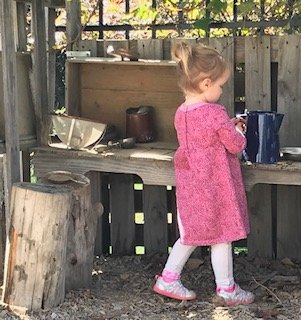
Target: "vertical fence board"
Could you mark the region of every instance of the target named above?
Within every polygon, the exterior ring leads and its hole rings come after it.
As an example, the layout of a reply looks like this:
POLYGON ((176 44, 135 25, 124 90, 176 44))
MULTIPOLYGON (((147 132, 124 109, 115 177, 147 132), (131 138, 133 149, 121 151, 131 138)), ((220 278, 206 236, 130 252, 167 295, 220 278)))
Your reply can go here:
MULTIPOLYGON (((79 92, 80 85, 79 85, 81 80, 80 77, 80 65, 78 64, 70 64, 70 66, 68 67, 67 65, 65 74, 66 79, 66 83, 68 83, 68 86, 66 88, 66 93, 65 100, 67 108, 66 112, 70 115, 73 115, 80 116, 80 91, 79 92), (76 94, 73 93, 76 92, 76 94)), ((67 64, 68 65, 68 61, 66 61, 66 66, 67 64)))
POLYGON ((145 253, 167 253, 168 244, 167 229, 167 192, 166 187, 158 186, 151 186, 145 185, 143 192, 144 230, 144 239, 145 253))
MULTIPOLYGON (((92 204, 94 204, 98 202, 102 202, 101 195, 101 174, 102 173, 93 171, 88 173, 87 176, 89 178, 91 187, 91 198, 92 204)), ((95 240, 94 253, 96 255, 101 255, 103 251, 102 244, 102 214, 98 219, 97 224, 95 240)))
POLYGON ((271 194, 271 186, 267 185, 257 185, 247 194, 251 231, 247 241, 248 247, 248 255, 251 257, 266 257, 271 258, 274 256, 274 252, 272 235, 272 217, 271 194))
MULTIPOLYGON (((301 45, 300 36, 294 35, 280 37, 278 57, 279 61, 278 72, 278 111, 285 114, 282 126, 280 130, 280 140, 282 146, 301 146, 301 129, 300 125, 301 119, 300 105, 301 97, 301 76, 300 67, 301 63, 300 46, 301 45)), ((277 191, 278 195, 277 206, 277 217, 278 221, 277 228, 277 257, 282 258, 287 256, 291 258, 301 259, 300 242, 301 244, 300 221, 301 187, 283 186, 279 186, 277 191)))
POLYGON ((173 187, 168 193, 169 197, 168 201, 169 207, 169 212, 171 213, 172 217, 172 222, 170 228, 169 241, 169 245, 173 246, 173 245, 177 240, 179 237, 179 231, 177 219, 177 209, 176 200, 175 187, 173 187))
POLYGON ((148 186, 145 185, 143 189, 143 200, 144 222, 144 240, 145 252, 148 253, 160 252, 167 253, 168 242, 167 231, 167 202, 166 187, 148 186))
POLYGON ((96 57, 97 55, 97 42, 94 40, 78 40, 73 46, 73 50, 77 51, 90 51, 90 55, 93 57, 96 57))
POLYGON ((111 219, 111 242, 113 255, 133 255, 135 252, 135 242, 134 199, 133 176, 124 174, 110 174, 109 180, 110 184, 110 197, 111 219))
MULTIPOLYGON (((246 107, 249 111, 254 110, 271 110, 271 72, 270 49, 270 37, 259 37, 255 38, 251 37, 245 39, 245 95, 246 107)), ((271 203, 272 199, 270 185, 256 185, 248 195, 249 212, 251 228, 251 232, 248 238, 248 250, 250 256, 255 256, 272 257, 273 253, 272 226, 272 207, 271 203)))
POLYGON ((115 52, 119 49, 124 49, 128 50, 129 48, 129 41, 127 40, 104 40, 99 43, 99 50, 103 52, 103 57, 111 57, 113 56, 108 53, 108 49, 111 50, 111 47, 115 52), (102 49, 100 49, 101 47, 102 45, 102 49))
POLYGON ((160 39, 146 39, 144 40, 139 40, 137 43, 137 48, 140 60, 141 59, 153 59, 162 60, 163 58, 163 41, 160 39))
POLYGON ((245 37, 245 63, 246 85, 245 89, 246 93, 246 103, 250 110, 256 110, 271 111, 271 45, 269 36, 264 36, 260 37, 245 37))
POLYGON ((4 176, 3 159, 3 155, 0 155, 0 284, 2 284, 3 278, 3 273, 5 253, 6 237, 6 227, 5 208, 5 204, 4 183, 4 176))
POLYGON ((109 254, 110 250, 111 237, 110 230, 110 223, 109 219, 110 211, 109 180, 109 174, 106 174, 102 173, 101 180, 101 196, 103 208, 104 210, 102 220, 102 249, 104 254, 109 254))
MULTIPOLYGON (((209 38, 209 46, 213 47, 214 48, 219 52, 220 52, 227 62, 228 61, 231 65, 232 63, 232 72, 234 71, 234 67, 233 63, 234 59, 234 38, 209 38)), ((226 108, 230 117, 234 116, 235 112, 234 107, 234 77, 232 74, 223 89, 223 95, 221 96, 220 103, 224 105, 226 108)))

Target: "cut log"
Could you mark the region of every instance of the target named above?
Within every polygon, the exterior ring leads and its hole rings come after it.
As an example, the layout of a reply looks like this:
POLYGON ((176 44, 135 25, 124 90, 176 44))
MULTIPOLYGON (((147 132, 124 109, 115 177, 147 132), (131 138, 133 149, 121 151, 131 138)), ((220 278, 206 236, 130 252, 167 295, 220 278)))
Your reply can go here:
POLYGON ((66 292, 75 289, 91 287, 93 266, 94 252, 97 224, 98 219, 103 210, 102 205, 99 203, 92 204, 91 197, 91 187, 90 180, 86 177, 84 175, 72 173, 67 171, 55 171, 49 173, 44 177, 39 180, 45 184, 53 183, 62 184, 62 183, 72 189, 72 209, 69 221, 67 248, 66 282, 66 292))
POLYGON ((65 295, 65 281, 66 259, 67 237, 69 217, 71 210, 72 202, 71 189, 65 186, 34 184, 23 182, 25 183, 15 183, 12 188, 10 211, 10 216, 9 241, 7 242, 6 251, 4 275, 4 285, 3 300, 6 304, 24 307, 30 310, 45 308, 50 308, 63 302, 65 295))

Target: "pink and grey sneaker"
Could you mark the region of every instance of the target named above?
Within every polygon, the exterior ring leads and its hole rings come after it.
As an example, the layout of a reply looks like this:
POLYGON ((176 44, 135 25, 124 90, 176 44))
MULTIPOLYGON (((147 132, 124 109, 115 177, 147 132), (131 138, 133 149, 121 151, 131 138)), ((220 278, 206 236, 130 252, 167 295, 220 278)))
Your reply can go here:
POLYGON ((216 293, 217 291, 217 296, 223 299, 225 305, 229 306, 246 305, 250 304, 254 301, 255 297, 254 294, 248 291, 241 289, 239 285, 235 284, 234 285, 234 286, 230 288, 226 289, 221 288, 217 288, 216 293))
POLYGON ((154 286, 153 287, 153 291, 164 296, 175 299, 180 300, 192 300, 196 298, 196 295, 194 291, 190 290, 189 290, 183 286, 180 280, 176 280, 171 282, 168 282, 164 281, 162 276, 156 276, 156 282, 154 286))

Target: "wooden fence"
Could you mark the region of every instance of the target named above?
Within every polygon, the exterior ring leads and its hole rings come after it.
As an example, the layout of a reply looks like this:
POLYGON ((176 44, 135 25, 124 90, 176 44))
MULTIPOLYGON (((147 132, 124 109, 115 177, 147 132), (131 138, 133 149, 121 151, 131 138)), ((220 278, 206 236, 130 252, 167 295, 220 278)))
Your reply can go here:
MULTIPOLYGON (((234 74, 224 91, 222 103, 226 105, 231 116, 245 108, 249 110, 271 110, 286 114, 280 132, 280 140, 281 146, 301 146, 301 78, 300 67, 301 63, 300 46, 301 39, 300 35, 270 36, 229 38, 208 38, 198 40, 203 43, 211 45, 221 52, 226 59, 233 63, 234 74)), ((135 190, 134 185, 138 178, 133 176, 105 174, 101 176, 102 183, 101 196, 105 210, 99 235, 96 245, 96 253, 109 252, 111 246, 113 254, 134 254, 136 246, 144 246, 145 253, 158 252, 165 252, 177 237, 175 196, 174 189, 170 188, 143 185, 143 190, 135 190), (143 212, 143 215, 136 215, 141 221, 135 221, 135 212, 143 212)), ((264 184, 255 186, 252 191, 248 193, 249 209, 252 230, 247 243, 249 254, 253 256, 281 258, 286 257, 301 259, 301 234, 299 230, 301 223, 301 216, 298 211, 301 206, 301 188, 294 186, 274 186, 264 184)), ((179 41, 179 39, 151 40, 91 41, 83 41, 78 44, 78 50, 90 50, 92 56, 108 56, 106 50, 110 44, 116 50, 122 48, 138 53, 140 59, 149 59, 170 60, 170 49, 174 41, 179 41)), ((186 40, 195 43, 195 39, 186 40)))

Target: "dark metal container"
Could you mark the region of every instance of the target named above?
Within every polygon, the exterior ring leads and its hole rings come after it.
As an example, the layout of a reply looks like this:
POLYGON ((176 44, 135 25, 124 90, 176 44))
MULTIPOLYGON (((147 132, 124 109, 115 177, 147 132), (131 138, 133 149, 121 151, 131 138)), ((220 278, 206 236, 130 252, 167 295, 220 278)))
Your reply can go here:
POLYGON ((274 163, 279 161, 280 157, 279 131, 284 115, 282 114, 270 111, 252 111, 248 112, 247 125, 247 130, 246 134, 247 142, 246 152, 248 157, 251 162, 256 163, 274 163))
POLYGON ((128 108, 126 111, 126 136, 135 138, 137 142, 144 143, 154 141, 153 111, 153 108, 149 106, 141 106, 139 107, 128 108))

